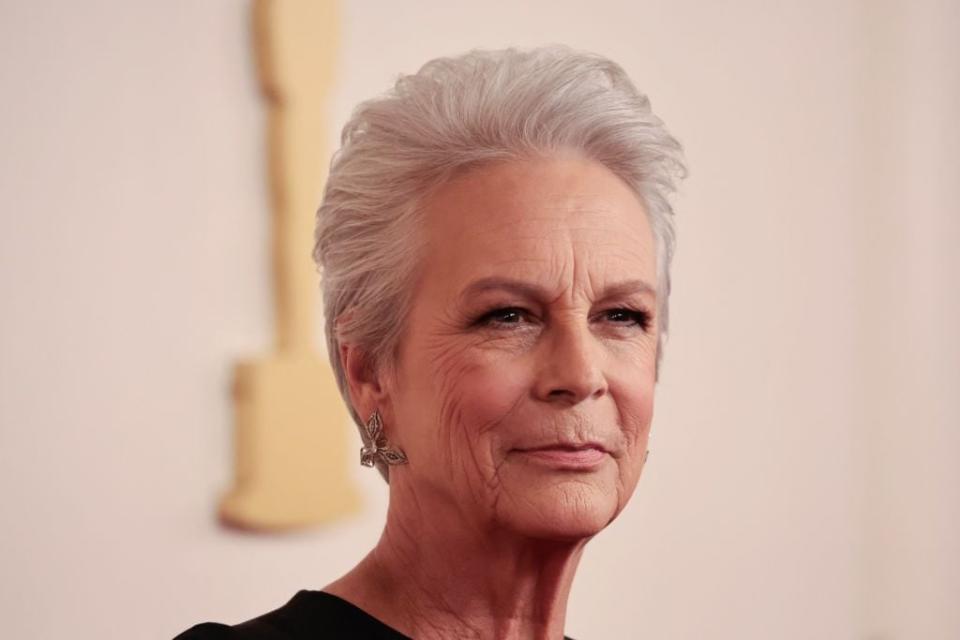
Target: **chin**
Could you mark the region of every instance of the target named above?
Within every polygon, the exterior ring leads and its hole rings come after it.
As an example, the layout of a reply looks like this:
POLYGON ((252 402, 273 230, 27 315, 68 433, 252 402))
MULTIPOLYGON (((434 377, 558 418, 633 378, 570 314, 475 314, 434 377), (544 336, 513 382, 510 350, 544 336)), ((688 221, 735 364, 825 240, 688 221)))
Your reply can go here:
POLYGON ((506 479, 501 489, 506 493, 498 502, 497 518, 502 525, 524 536, 548 540, 569 541, 588 539, 601 531, 615 518, 619 511, 619 501, 615 486, 604 477, 587 477, 571 474, 565 477, 517 478, 515 484, 506 479))

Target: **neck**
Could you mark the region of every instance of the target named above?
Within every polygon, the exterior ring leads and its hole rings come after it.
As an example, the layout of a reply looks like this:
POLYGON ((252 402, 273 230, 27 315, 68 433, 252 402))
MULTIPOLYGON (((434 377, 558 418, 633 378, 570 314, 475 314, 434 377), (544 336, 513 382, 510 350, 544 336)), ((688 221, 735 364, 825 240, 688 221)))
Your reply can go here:
POLYGON ((374 550, 351 572, 324 590, 350 601, 393 628, 417 639, 450 638, 559 640, 563 635, 567 597, 586 540, 550 541, 534 539, 492 527, 482 528, 468 526, 461 514, 425 513, 417 508, 395 508, 394 495, 383 535, 374 550))

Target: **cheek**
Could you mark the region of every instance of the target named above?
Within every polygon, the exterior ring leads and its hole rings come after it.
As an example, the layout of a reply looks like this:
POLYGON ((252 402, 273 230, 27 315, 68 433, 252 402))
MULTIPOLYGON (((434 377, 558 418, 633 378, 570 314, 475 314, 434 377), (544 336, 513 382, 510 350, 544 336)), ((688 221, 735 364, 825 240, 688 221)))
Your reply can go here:
POLYGON ((514 361, 501 358, 472 344, 437 342, 426 346, 415 368, 409 370, 410 379, 419 385, 410 397, 408 416, 421 427, 416 430, 418 450, 422 448, 424 455, 439 454, 450 462, 449 468, 465 472, 471 478, 485 483, 495 471, 500 449, 498 426, 511 415, 524 399, 530 384, 528 372, 514 361))
POLYGON ((632 486, 639 477, 646 455, 649 434, 654 411, 655 373, 654 365, 635 367, 622 371, 621 375, 612 377, 610 381, 610 391, 616 403, 619 414, 619 420, 624 440, 624 458, 621 462, 620 473, 624 484, 632 486))
POLYGON ((507 445, 504 439, 509 437, 516 413, 523 407, 529 386, 529 379, 521 368, 504 363, 500 366, 491 366, 489 362, 479 360, 460 370, 445 396, 445 413, 440 416, 445 429, 451 429, 450 439, 463 449, 461 455, 469 455, 474 463, 466 480, 471 484, 477 484, 479 490, 490 487, 497 483, 497 470, 503 458, 507 445))
POLYGON ((611 391, 619 407, 621 422, 624 431, 624 435, 632 440, 636 440, 644 438, 648 435, 654 411, 654 382, 652 378, 639 380, 635 379, 616 385, 611 385, 611 391))

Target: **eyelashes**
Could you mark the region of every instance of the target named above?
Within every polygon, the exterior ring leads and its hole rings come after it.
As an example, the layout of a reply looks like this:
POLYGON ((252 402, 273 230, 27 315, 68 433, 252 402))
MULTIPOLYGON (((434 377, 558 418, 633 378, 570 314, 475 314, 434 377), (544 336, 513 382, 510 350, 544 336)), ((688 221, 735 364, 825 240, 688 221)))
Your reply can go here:
POLYGON ((532 321, 531 315, 523 308, 513 306, 511 307, 501 307, 492 309, 480 315, 472 324, 475 326, 482 326, 493 327, 501 325, 518 325, 522 323, 532 321))
POLYGON ((616 308, 602 312, 609 322, 631 326, 637 326, 641 328, 646 332, 650 330, 652 323, 652 314, 644 309, 616 308))
MULTIPOLYGON (((471 327, 512 330, 535 326, 541 322, 533 313, 523 307, 513 306, 495 307, 482 313, 472 321, 471 327)), ((639 329, 646 333, 650 331, 652 324, 652 314, 645 309, 638 309, 627 307, 616 307, 601 311, 590 318, 591 323, 601 322, 618 329, 639 329)))

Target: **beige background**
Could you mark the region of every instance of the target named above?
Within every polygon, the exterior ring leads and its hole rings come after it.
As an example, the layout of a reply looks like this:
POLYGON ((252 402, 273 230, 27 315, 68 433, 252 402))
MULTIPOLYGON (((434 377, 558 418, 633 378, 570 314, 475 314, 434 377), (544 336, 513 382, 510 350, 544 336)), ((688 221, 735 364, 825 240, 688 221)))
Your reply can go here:
MULTIPOLYGON (((589 639, 960 639, 960 399, 959 299, 960 2, 599 0, 588 3, 351 0, 343 10, 341 55, 329 122, 333 136, 355 104, 431 57, 471 48, 562 42, 610 55, 624 65, 686 147, 692 174, 678 200, 679 252, 675 269, 674 328, 659 394, 650 465, 628 512, 590 546, 570 606, 568 633, 589 639)), ((0 464, 0 613, 6 638, 165 638, 202 619, 237 622, 279 605, 300 588, 318 588, 350 566, 377 539, 386 493, 375 473, 355 472, 367 505, 362 513, 327 529, 278 537, 258 537, 221 530, 213 519, 217 497, 229 483, 232 428, 227 390, 232 361, 267 349, 271 335, 263 117, 252 65, 246 1, 142 1, 0 2, 0 464)))

